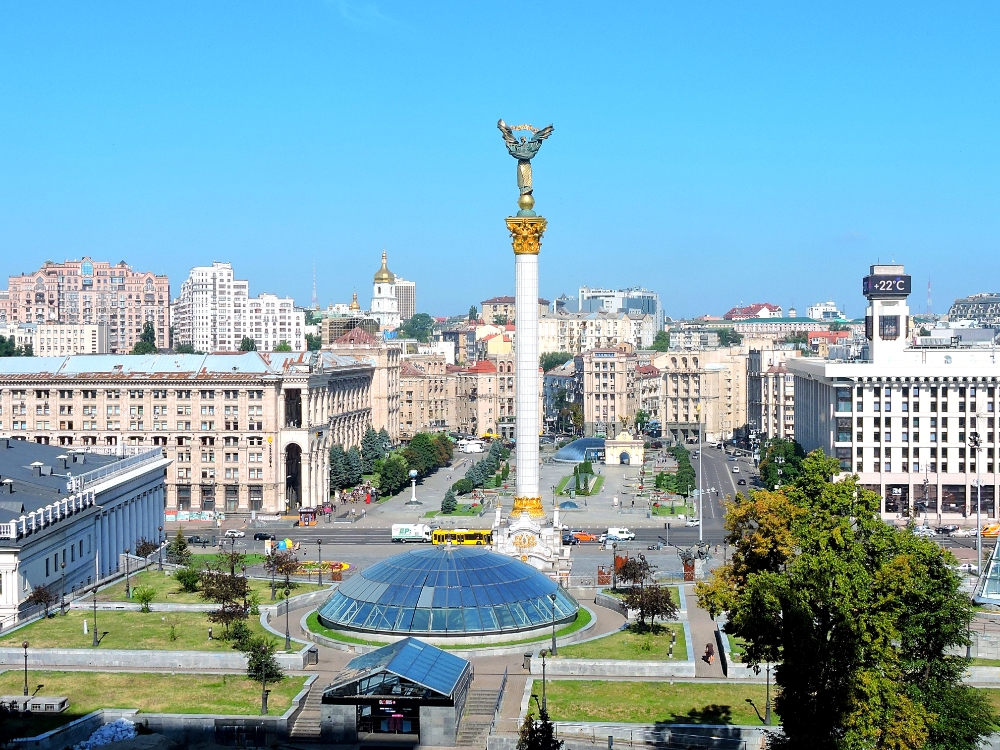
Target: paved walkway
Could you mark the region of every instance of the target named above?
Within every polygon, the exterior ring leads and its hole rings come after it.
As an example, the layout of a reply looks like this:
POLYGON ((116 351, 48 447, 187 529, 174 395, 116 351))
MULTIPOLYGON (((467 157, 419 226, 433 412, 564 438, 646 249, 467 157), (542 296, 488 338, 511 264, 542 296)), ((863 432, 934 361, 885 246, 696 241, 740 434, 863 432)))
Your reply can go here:
POLYGON ((724 678, 721 659, 718 655, 718 645, 715 634, 717 628, 716 624, 707 611, 698 607, 693 585, 687 585, 684 589, 688 610, 688 615, 693 641, 692 648, 695 656, 696 676, 700 678, 724 678), (705 648, 710 642, 716 650, 716 657, 711 665, 702 658, 705 652, 705 648))

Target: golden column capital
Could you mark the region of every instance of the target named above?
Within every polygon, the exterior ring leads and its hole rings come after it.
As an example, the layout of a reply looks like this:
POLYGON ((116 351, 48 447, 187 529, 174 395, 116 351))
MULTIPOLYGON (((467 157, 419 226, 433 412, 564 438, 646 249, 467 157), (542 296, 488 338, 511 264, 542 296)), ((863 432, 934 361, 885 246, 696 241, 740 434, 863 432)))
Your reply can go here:
POLYGON ((515 255, 525 254, 530 255, 538 255, 540 251, 541 239, 548 223, 543 217, 507 217, 506 222, 512 238, 515 255))
POLYGON ((515 519, 520 517, 523 512, 528 512, 530 517, 535 518, 540 518, 546 516, 542 504, 542 498, 540 497, 515 497, 510 517, 515 519))

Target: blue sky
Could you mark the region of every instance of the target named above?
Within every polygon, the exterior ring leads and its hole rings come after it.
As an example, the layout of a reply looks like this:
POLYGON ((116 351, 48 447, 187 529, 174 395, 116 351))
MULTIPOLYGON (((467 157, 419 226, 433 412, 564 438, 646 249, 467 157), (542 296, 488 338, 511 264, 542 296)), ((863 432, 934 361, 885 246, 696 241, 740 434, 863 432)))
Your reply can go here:
POLYGON ((252 287, 309 301, 315 262, 320 302, 347 301, 355 287, 364 304, 384 245, 394 271, 418 283, 418 309, 434 314, 463 313, 472 302, 513 291, 513 257, 502 219, 516 209, 515 161, 507 155, 495 122, 556 124, 534 164, 536 209, 550 220, 541 258, 541 293, 550 297, 585 284, 657 288, 669 315, 719 314, 738 302, 769 301, 800 308, 831 296, 851 314, 861 314, 860 278, 877 259, 904 262, 914 277, 913 309, 924 310, 927 279, 934 281, 934 309, 942 313, 955 296, 999 290, 998 15, 997 3, 469 3, 325 1, 241 2, 5 2, 0 9, 0 276, 33 270, 44 260, 93 256, 170 274, 174 293, 191 265, 229 259, 252 287))

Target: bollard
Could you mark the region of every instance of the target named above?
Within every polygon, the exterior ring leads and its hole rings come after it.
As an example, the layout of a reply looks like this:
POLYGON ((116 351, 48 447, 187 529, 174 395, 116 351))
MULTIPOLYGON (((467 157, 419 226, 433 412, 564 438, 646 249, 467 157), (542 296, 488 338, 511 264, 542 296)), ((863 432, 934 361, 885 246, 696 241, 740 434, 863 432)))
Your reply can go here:
POLYGON ((209 627, 208 630, 208 640, 213 640, 212 627, 209 627))
POLYGON ((608 735, 608 748, 609 750, 613 750, 613 735, 608 735))

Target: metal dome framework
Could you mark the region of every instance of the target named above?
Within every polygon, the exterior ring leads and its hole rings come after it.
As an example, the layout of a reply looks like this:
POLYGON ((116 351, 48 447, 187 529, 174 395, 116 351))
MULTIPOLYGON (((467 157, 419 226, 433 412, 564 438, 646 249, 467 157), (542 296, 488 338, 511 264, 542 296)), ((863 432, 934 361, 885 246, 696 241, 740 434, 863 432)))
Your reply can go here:
POLYGON ((390 635, 466 636, 513 633, 541 628, 552 624, 554 607, 556 624, 573 620, 579 608, 577 602, 551 579, 521 561, 480 548, 455 546, 437 546, 408 551, 380 562, 345 581, 318 611, 320 621, 328 627, 390 635))

